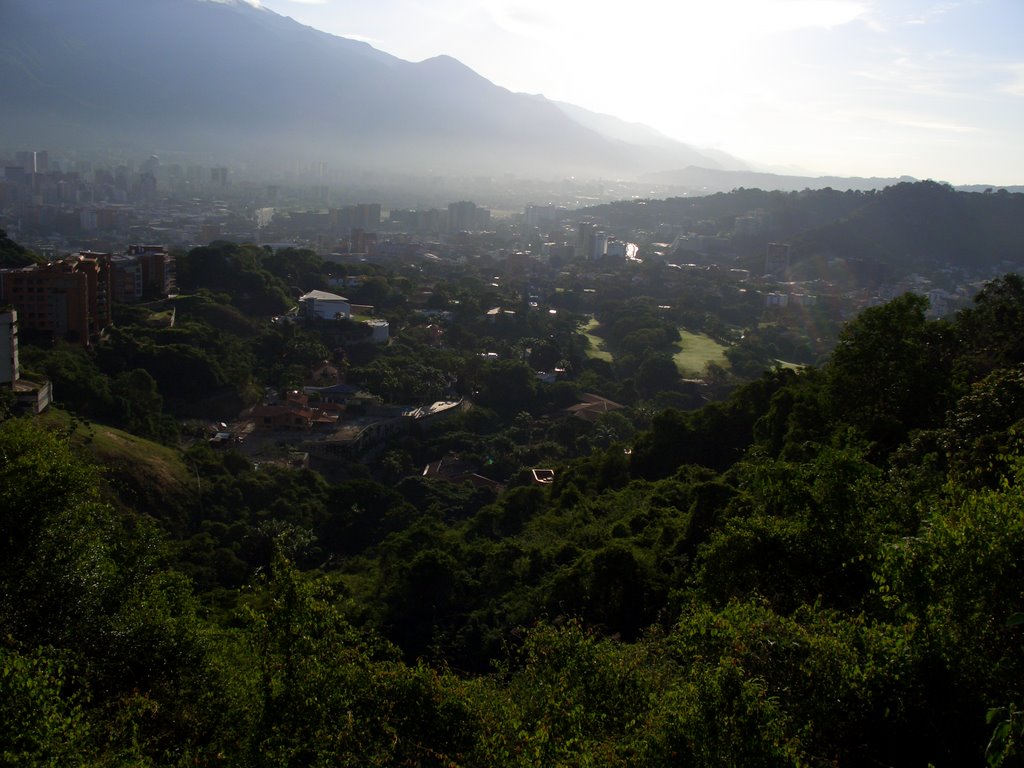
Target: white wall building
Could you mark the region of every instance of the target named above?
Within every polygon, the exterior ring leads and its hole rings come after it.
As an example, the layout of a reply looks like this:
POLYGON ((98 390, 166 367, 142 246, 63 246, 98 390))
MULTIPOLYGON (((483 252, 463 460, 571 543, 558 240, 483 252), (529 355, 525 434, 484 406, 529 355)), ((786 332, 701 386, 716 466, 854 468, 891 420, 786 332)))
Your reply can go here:
POLYGON ((19 368, 17 334, 17 312, 12 309, 0 313, 0 384, 10 385, 19 379, 19 368))
POLYGON ((371 339, 374 344, 386 344, 389 340, 389 324, 387 320, 377 318, 366 321, 371 329, 371 339))
POLYGON ((349 319, 351 315, 351 306, 347 298, 329 292, 314 290, 300 297, 299 301, 302 308, 302 312, 306 317, 311 319, 315 318, 325 320, 349 319))

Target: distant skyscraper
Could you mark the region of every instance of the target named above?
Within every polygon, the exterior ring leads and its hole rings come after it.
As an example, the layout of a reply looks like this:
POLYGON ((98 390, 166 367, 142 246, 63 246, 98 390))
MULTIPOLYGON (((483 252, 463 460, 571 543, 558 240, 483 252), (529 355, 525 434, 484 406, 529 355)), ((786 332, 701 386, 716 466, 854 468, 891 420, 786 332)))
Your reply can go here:
POLYGON ((216 188, 225 188, 228 184, 228 168, 224 167, 216 167, 211 169, 211 185, 216 188))
POLYGON ((133 201, 153 205, 157 199, 157 184, 156 177, 151 173, 146 172, 140 175, 133 186, 133 201))
POLYGON ((205 168, 201 166, 191 165, 186 168, 185 173, 185 177, 187 182, 194 187, 202 186, 205 178, 205 168))
POLYGON ((594 247, 595 232, 596 228, 593 222, 587 221, 583 221, 577 223, 577 229, 576 252, 577 258, 583 258, 588 259, 592 258, 594 247))
POLYGON ((448 228, 449 232, 454 232, 467 231, 475 229, 477 208, 474 202, 467 201, 461 201, 448 204, 448 228))
POLYGON ((36 159, 36 153, 32 151, 20 151, 15 153, 15 164, 23 169, 25 173, 32 174, 37 172, 36 159))
POLYGON ((381 218, 381 204, 377 203, 367 204, 364 203, 357 206, 358 214, 358 221, 354 222, 354 225, 370 230, 374 229, 380 226, 381 218))
POLYGON ((790 244, 769 243, 766 250, 765 267, 764 273, 780 279, 784 279, 788 272, 790 259, 790 244))
POLYGON ((553 205, 535 205, 531 204, 524 207, 524 225, 527 229, 540 228, 547 230, 555 226, 560 218, 565 212, 563 208, 559 208, 553 205))

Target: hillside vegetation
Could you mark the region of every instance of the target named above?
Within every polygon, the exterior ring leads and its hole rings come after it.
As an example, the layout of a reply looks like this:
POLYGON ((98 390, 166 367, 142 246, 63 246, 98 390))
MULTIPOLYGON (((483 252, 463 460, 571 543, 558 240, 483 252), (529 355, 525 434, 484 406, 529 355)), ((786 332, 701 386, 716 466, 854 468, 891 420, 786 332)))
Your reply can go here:
MULTIPOLYGON (((1024 280, 1010 275, 991 284, 952 322, 925 320, 923 300, 910 295, 864 313, 846 327, 828 363, 800 372, 777 370, 696 412, 660 411, 627 451, 620 441, 563 466, 553 487, 518 486, 492 501, 463 488, 408 477, 391 488, 365 478, 330 486, 312 472, 259 471, 227 454, 189 453, 204 483, 203 499, 166 500, 189 514, 181 531, 155 517, 115 509, 98 497, 95 472, 72 447, 94 442, 100 461, 117 461, 110 446, 127 439, 96 425, 55 430, 33 420, 9 419, 0 424, 0 534, 3 538, 0 749, 7 764, 458 765, 823 765, 1014 764, 1021 724, 1024 504, 1020 426, 1024 411, 1024 280)), ((138 444, 130 450, 149 454, 135 470, 183 479, 180 460, 138 444)))
MULTIPOLYGON (((337 276, 311 252, 216 243, 181 256, 182 297, 158 305, 120 307, 117 325, 90 350, 59 342, 22 346, 25 367, 52 380, 60 407, 41 417, 14 417, 9 398, 0 399, 0 764, 80 766, 808 766, 1019 766, 1024 728, 1024 279, 1012 273, 986 283, 968 307, 945 319, 929 319, 927 298, 908 293, 862 312, 837 331, 826 352, 780 315, 761 323, 761 297, 707 271, 691 274, 674 309, 656 294, 670 268, 644 265, 593 301, 581 279, 544 312, 492 268, 360 266, 350 300, 373 307, 397 331, 387 347, 347 342, 348 325, 271 320, 302 290, 337 276), (359 415, 452 397, 472 401, 436 429, 411 429, 367 453, 337 462, 332 475, 208 443, 209 428, 270 394, 302 386, 329 360, 364 394, 351 407, 359 415), (704 365, 709 387, 682 380, 672 355, 699 333, 726 341, 729 368, 704 365), (588 359, 588 332, 606 344, 613 360, 588 359), (409 304, 429 284, 423 303, 450 316, 444 324, 409 304), (466 470, 446 478, 422 470, 443 461, 466 470), (553 469, 553 482, 536 483, 531 468, 553 469), (553 384, 536 372, 564 372, 553 384)), ((278 435, 262 435, 271 459, 284 455, 278 435)), ((820 206, 846 204, 829 193, 820 206)))

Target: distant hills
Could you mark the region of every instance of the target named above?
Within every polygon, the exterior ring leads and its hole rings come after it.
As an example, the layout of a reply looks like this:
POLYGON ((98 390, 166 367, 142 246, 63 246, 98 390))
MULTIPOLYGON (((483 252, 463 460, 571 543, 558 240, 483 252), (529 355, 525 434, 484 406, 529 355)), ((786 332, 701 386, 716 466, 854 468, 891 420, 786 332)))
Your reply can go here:
MULTIPOLYGON (((865 191, 880 189, 918 180, 908 176, 894 177, 855 177, 791 175, 760 172, 741 168, 717 167, 702 167, 695 164, 681 169, 655 172, 646 175, 644 179, 661 186, 674 187, 692 192, 711 193, 728 191, 740 188, 786 191, 801 191, 807 189, 826 189, 865 191)), ((957 186, 959 191, 982 192, 989 188, 1005 189, 1009 192, 1024 192, 1024 186, 1001 187, 992 185, 957 186)))
POLYGON ((743 162, 722 153, 706 153, 641 126, 496 86, 456 60, 442 56, 414 64, 355 41, 327 34, 240 0, 12 0, 0 9, 0 64, 6 149, 31 148, 110 149, 227 158, 269 166, 324 161, 334 168, 454 175, 514 174, 541 177, 576 175, 633 178, 648 172, 696 165, 713 169, 744 169, 743 162))
POLYGON ((958 267, 972 272, 1019 264, 1024 248, 1024 195, 1006 191, 966 192, 932 181, 900 182, 880 190, 805 189, 798 191, 768 190, 750 186, 727 193, 674 197, 663 200, 620 201, 579 210, 578 214, 593 216, 617 231, 654 230, 664 221, 684 222, 695 228, 711 225, 721 232, 732 232, 737 218, 758 210, 764 217, 765 227, 733 241, 733 247, 763 265, 764 245, 771 240, 791 243, 794 272, 806 278, 829 273, 826 263, 831 260, 869 262, 891 268, 896 275, 920 270, 928 274, 941 267, 958 267))

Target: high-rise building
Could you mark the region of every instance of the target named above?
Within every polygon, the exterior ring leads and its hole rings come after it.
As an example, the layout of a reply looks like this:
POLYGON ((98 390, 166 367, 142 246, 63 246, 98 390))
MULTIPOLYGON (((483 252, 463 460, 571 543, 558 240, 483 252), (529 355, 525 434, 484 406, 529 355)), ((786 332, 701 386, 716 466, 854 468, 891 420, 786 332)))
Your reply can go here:
POLYGON ((157 183, 155 175, 151 173, 143 173, 137 179, 133 185, 132 193, 135 202, 151 205, 157 201, 157 183))
POLYGON ((352 228, 350 233, 349 244, 349 253, 367 253, 371 250, 371 246, 376 244, 377 237, 375 233, 369 233, 361 228, 352 228))
POLYGON ((211 169, 211 185, 216 188, 226 188, 228 185, 228 168, 224 167, 215 167, 211 169))
POLYGON ((15 162, 17 166, 21 167, 26 174, 33 174, 37 172, 36 159, 36 153, 32 151, 19 151, 15 153, 15 162))
POLYGON ((381 206, 379 203, 367 204, 363 203, 356 206, 356 215, 351 225, 369 230, 373 230, 380 226, 381 218, 381 206))
POLYGON ((51 334, 55 338, 66 339, 87 346, 111 321, 111 272, 109 255, 84 252, 63 260, 18 269, 0 270, 0 301, 11 306, 17 311, 19 322, 22 328, 51 334))
POLYGON ((164 245, 130 245, 127 252, 140 266, 144 294, 163 297, 168 295, 174 288, 174 261, 164 245))
POLYGON ((546 205, 535 205, 531 204, 524 207, 523 223, 525 228, 530 229, 539 228, 548 231, 555 227, 559 221, 565 214, 565 209, 550 204, 546 205))
POLYGON ((132 303, 147 297, 165 297, 172 291, 174 280, 173 260, 164 246, 152 245, 130 245, 127 253, 111 256, 111 294, 113 301, 121 303, 132 303))
POLYGON ((576 254, 578 258, 591 258, 593 253, 596 227, 593 222, 587 221, 580 221, 577 225, 576 254))
POLYGON ((455 233, 463 231, 468 231, 476 229, 477 216, 476 215, 477 207, 474 202, 466 201, 461 201, 448 204, 448 231, 455 233))
POLYGON ((20 377, 18 354, 17 329, 17 311, 13 309, 0 310, 0 385, 13 385, 20 377))
POLYGON ((765 267, 765 274, 773 276, 779 279, 784 279, 787 274, 789 269, 790 253, 790 245, 779 243, 769 243, 766 250, 765 267))
POLYGON ((132 256, 125 254, 113 255, 111 262, 112 268, 111 284, 113 300, 119 303, 130 303, 139 301, 144 297, 142 270, 141 264, 132 256))

